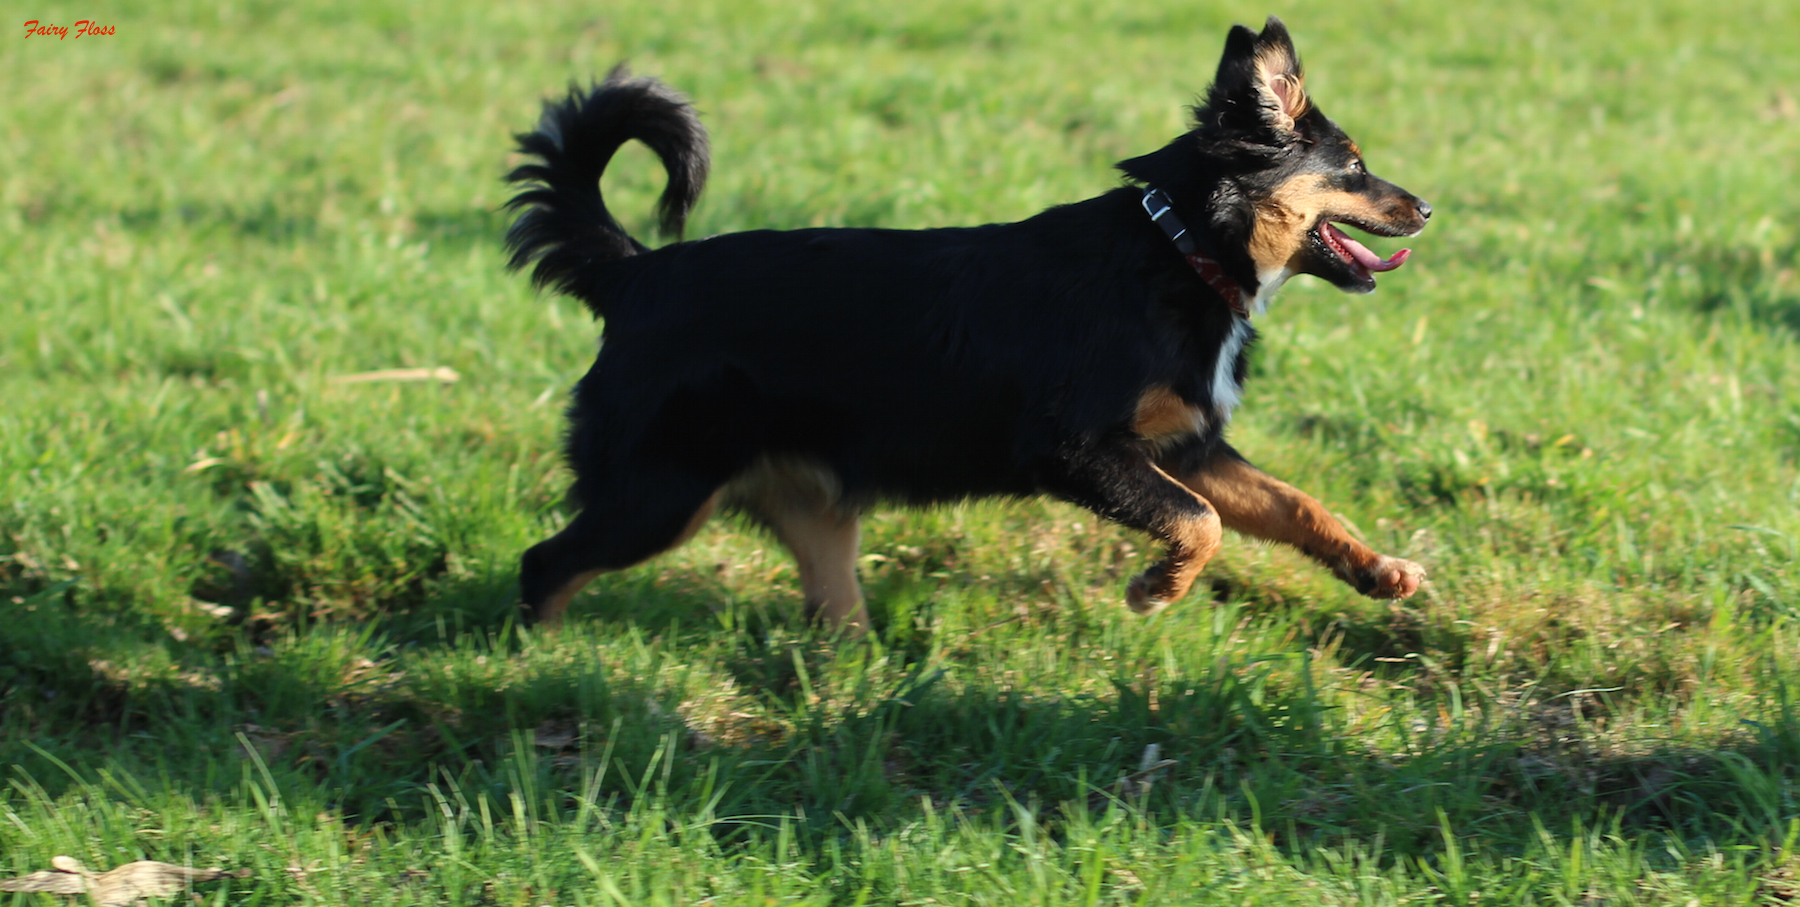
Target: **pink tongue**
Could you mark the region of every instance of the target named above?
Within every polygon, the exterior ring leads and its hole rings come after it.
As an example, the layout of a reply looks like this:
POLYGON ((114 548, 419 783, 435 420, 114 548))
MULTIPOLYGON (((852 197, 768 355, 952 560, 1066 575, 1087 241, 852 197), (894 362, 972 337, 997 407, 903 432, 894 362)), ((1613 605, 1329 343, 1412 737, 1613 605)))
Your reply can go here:
POLYGON ((1389 259, 1383 260, 1370 250, 1328 222, 1326 227, 1330 232, 1332 238, 1346 249, 1357 263, 1372 272, 1383 272, 1393 270, 1401 266, 1410 257, 1410 249, 1403 249, 1397 252, 1389 259))

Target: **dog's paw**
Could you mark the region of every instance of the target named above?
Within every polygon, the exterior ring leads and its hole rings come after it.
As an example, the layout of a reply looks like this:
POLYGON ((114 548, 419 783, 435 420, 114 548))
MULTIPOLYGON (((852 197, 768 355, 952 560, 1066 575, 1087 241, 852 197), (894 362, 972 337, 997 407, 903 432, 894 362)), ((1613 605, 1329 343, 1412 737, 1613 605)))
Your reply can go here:
POLYGON ((1126 603, 1131 610, 1140 615, 1150 615, 1159 612, 1167 607, 1170 602, 1154 594, 1153 587, 1159 579, 1152 571, 1148 571, 1133 578, 1128 585, 1126 595, 1126 603))
POLYGON ((1369 597, 1379 599, 1406 599, 1416 592, 1425 578, 1426 573, 1423 567, 1413 562, 1381 555, 1378 561, 1365 572, 1365 584, 1359 584, 1359 589, 1369 597))

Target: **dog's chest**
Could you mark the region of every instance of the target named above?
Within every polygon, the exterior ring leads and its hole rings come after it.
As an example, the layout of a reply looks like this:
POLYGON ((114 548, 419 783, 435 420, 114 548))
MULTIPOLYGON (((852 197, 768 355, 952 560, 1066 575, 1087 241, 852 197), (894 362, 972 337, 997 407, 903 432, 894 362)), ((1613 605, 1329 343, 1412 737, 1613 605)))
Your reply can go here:
POLYGON ((1240 400, 1241 388, 1239 378, 1243 371, 1239 363, 1253 334, 1248 319, 1234 319, 1229 330, 1221 340, 1209 367, 1203 366, 1199 382, 1188 382, 1189 388, 1184 394, 1165 384, 1154 385, 1139 396, 1132 423, 1134 433, 1154 443, 1174 443, 1213 430, 1223 430, 1240 400))
POLYGON ((1209 393, 1214 413, 1221 424, 1228 422, 1233 411, 1240 402, 1241 388, 1238 376, 1244 371, 1238 366, 1253 332, 1248 318, 1237 318, 1232 321, 1229 332, 1220 347, 1209 384, 1209 393))

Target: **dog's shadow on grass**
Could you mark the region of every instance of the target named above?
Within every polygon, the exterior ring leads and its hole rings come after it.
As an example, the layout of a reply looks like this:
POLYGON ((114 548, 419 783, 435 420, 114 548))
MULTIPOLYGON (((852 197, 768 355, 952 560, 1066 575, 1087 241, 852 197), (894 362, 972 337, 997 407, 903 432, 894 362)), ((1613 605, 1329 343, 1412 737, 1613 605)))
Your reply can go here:
MULTIPOLYGON (((1523 840, 1531 812, 1605 814, 1635 826, 1681 829, 1726 801, 1761 810, 1755 767, 1800 751, 1800 733, 1781 722, 1716 751, 1679 746, 1626 754, 1588 743, 1567 713, 1576 701, 1489 703, 1448 724, 1394 712, 1390 734, 1349 734, 1336 712, 1302 685, 1265 683, 1255 670, 1223 667, 1183 677, 1120 677, 1107 689, 1071 695, 1054 683, 975 676, 897 651, 905 671, 862 685, 827 687, 834 660, 860 645, 808 629, 792 612, 798 605, 778 589, 759 601, 738 603, 736 635, 705 653, 763 708, 733 715, 729 704, 660 703, 653 685, 608 680, 607 710, 554 719, 579 733, 549 738, 563 748, 538 753, 548 784, 605 751, 619 774, 613 795, 630 798, 633 778, 665 763, 670 784, 698 783, 710 772, 742 780, 715 807, 720 819, 798 812, 814 818, 822 835, 846 817, 912 815, 919 804, 997 816, 1024 807, 1049 813, 1125 806, 1172 816, 1227 813, 1260 821, 1273 837, 1293 844, 1349 833, 1390 834, 1398 852, 1428 853, 1441 846, 1436 809, 1462 821, 1517 822, 1523 840), (1173 763, 1144 777, 1150 754, 1173 763)), ((583 619, 627 625, 647 639, 723 619, 714 588, 705 576, 676 574, 600 590, 583 619), (642 607, 649 592, 666 597, 654 608, 642 607)), ((1348 659, 1420 644, 1423 631, 1384 606, 1371 608, 1362 625, 1342 614, 1315 621, 1342 641, 1348 659)), ((1392 679, 1432 686, 1422 663, 1388 664, 1392 679)), ((551 714, 568 693, 566 680, 532 693, 551 714)))
POLYGON ((1000 823, 1124 807, 1160 817, 1229 815, 1287 844, 1384 833, 1396 853, 1431 853, 1441 846, 1435 811, 1462 822, 1515 823, 1523 840, 1531 813, 1610 815, 1639 826, 1685 829, 1730 803, 1748 816, 1769 809, 1770 766, 1800 758, 1795 721, 1772 722, 1716 751, 1677 747, 1623 755, 1595 747, 1553 708, 1501 710, 1441 725, 1395 710, 1390 733, 1347 732, 1337 705, 1323 703, 1303 685, 1271 683, 1243 666, 1202 669, 1182 677, 1119 676, 1110 687, 1069 693, 1051 679, 1005 678, 900 653, 891 671, 860 682, 828 681, 836 661, 860 646, 805 627, 784 590, 723 607, 704 573, 625 576, 597 591, 561 639, 518 632, 511 576, 476 576, 436 587, 426 605, 364 621, 277 628, 212 660, 109 656, 92 642, 122 630, 116 617, 69 608, 65 588, 50 587, 8 611, 7 659, 0 661, 8 760, 52 787, 66 765, 90 774, 100 761, 132 774, 167 770, 198 789, 235 784, 254 762, 295 799, 328 791, 326 805, 358 820, 415 819, 434 780, 505 803, 511 792, 536 791, 548 808, 570 808, 583 795, 621 808, 649 795, 695 809, 707 798, 721 837, 751 833, 773 815, 796 816, 804 833, 831 837, 850 819, 897 827, 933 809, 1000 823), (594 655, 595 641, 634 636, 646 645, 690 631, 705 641, 697 655, 742 692, 738 698, 683 694, 650 670, 635 671, 594 655))
MULTIPOLYGON (((1392 733, 1346 732, 1343 718, 1302 685, 1263 683, 1253 670, 1201 670, 1184 677, 1120 678, 1109 687, 1071 694, 1050 681, 973 675, 937 661, 914 660, 864 684, 823 681, 849 644, 775 622, 714 644, 712 651, 747 698, 685 700, 653 672, 625 670, 592 654, 592 641, 623 629, 646 640, 695 624, 659 609, 642 625, 568 628, 563 639, 522 640, 511 623, 509 581, 497 577, 468 583, 433 599, 462 609, 464 625, 429 609, 371 622, 293 628, 274 644, 236 650, 208 671, 109 664, 81 644, 99 625, 44 606, 16 617, 6 676, 8 760, 55 789, 66 765, 87 776, 102 764, 141 778, 164 772, 198 792, 265 775, 293 802, 315 800, 355 821, 415 820, 430 808, 427 784, 504 804, 515 793, 538 798, 542 809, 576 810, 583 798, 620 810, 648 796, 677 810, 706 810, 722 843, 757 834, 771 816, 791 816, 797 832, 820 840, 840 835, 847 820, 896 829, 932 813, 1015 828, 1025 815, 1049 828, 1073 813, 1128 808, 1160 821, 1225 816, 1295 849, 1349 835, 1385 835, 1393 854, 1432 854, 1442 847, 1438 809, 1457 827, 1477 821, 1531 835, 1531 815, 1609 815, 1636 826, 1681 830, 1720 812, 1722 802, 1750 817, 1780 806, 1771 765, 1792 764, 1800 749, 1793 722, 1774 722, 1718 751, 1681 748, 1623 755, 1595 749, 1555 715, 1529 711, 1434 726, 1395 712, 1392 733)), ((595 621, 633 601, 623 586, 593 603, 595 621)), ((699 595, 677 607, 718 617, 699 595)))

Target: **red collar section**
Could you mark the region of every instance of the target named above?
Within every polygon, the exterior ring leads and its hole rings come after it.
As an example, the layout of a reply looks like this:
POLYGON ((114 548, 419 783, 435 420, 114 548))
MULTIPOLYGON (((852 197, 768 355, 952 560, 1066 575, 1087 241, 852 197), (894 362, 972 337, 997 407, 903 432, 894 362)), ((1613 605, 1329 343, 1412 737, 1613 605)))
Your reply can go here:
POLYGON ((1142 199, 1143 208, 1152 221, 1160 227, 1174 244, 1197 274, 1223 298, 1237 315, 1248 318, 1249 297, 1238 283, 1230 278, 1216 259, 1205 254, 1197 241, 1198 237, 1190 232, 1172 209, 1172 205, 1167 194, 1158 189, 1146 187, 1142 199))
POLYGON ((1235 313, 1246 318, 1249 316, 1247 295, 1238 284, 1225 274, 1223 268, 1218 262, 1197 253, 1184 256, 1193 269, 1216 291, 1225 299, 1235 313))

